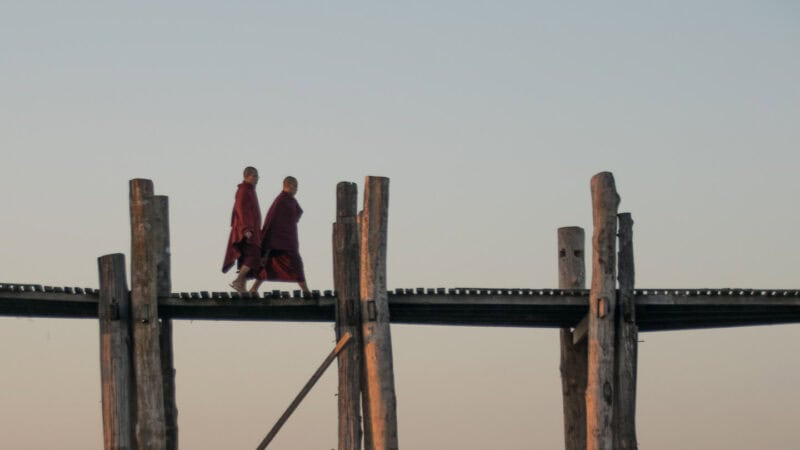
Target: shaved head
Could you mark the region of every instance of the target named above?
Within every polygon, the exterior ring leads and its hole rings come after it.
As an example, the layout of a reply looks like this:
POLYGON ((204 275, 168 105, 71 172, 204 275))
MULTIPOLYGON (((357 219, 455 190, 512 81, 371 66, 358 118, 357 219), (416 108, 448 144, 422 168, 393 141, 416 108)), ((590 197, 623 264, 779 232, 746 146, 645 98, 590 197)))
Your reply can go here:
POLYGON ((287 176, 283 182, 283 191, 292 195, 295 195, 297 191, 298 185, 297 179, 292 176, 287 176))
POLYGON ((243 177, 245 177, 245 178, 251 175, 254 175, 258 173, 257 169, 251 166, 248 166, 244 169, 243 173, 243 177))

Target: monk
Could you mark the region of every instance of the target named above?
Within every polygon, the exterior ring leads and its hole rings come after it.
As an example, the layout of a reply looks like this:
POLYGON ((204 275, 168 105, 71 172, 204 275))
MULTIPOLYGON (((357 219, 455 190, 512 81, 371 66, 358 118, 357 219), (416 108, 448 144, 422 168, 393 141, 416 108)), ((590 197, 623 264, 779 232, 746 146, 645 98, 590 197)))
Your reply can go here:
POLYGON ((238 277, 229 285, 238 292, 244 292, 246 288, 246 279, 256 278, 261 268, 261 235, 260 231, 261 217, 261 212, 255 189, 259 179, 258 171, 253 167, 249 166, 244 169, 242 183, 238 184, 231 220, 231 230, 222 268, 222 273, 227 273, 236 262, 238 270, 238 277))
POLYGON ((258 278, 252 289, 256 291, 264 280, 271 281, 297 282, 304 294, 310 294, 305 278, 303 262, 299 252, 298 230, 297 225, 303 211, 295 198, 298 188, 298 182, 295 177, 287 176, 283 182, 283 188, 280 194, 276 197, 268 211, 261 230, 262 258, 263 266, 258 278))

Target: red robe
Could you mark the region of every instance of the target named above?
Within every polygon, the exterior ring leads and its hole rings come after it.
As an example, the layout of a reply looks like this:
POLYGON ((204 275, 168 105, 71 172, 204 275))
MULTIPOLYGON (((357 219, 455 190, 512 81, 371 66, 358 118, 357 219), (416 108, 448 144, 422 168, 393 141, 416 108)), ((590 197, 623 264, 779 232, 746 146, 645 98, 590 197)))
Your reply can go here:
POLYGON ((247 182, 243 182, 238 185, 231 220, 231 229, 221 272, 226 273, 237 261, 241 265, 243 256, 251 256, 250 253, 257 249, 255 258, 260 257, 261 236, 260 229, 261 217, 260 208, 255 190, 255 186, 247 182), (251 231, 251 236, 248 240, 245 236, 246 231, 251 231))
POLYGON ((298 282, 305 281, 303 263, 299 253, 299 245, 297 225, 303 212, 301 208, 293 195, 282 191, 275 199, 269 209, 261 231, 262 247, 262 252, 268 256, 265 265, 258 278, 274 281, 293 281, 298 282))

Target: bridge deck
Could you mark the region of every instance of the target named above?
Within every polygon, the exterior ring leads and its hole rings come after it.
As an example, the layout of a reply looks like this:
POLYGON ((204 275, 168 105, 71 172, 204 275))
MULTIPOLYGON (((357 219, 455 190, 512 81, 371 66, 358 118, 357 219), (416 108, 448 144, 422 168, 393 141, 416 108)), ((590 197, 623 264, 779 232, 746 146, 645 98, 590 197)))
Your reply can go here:
MULTIPOLYGON (((398 289, 388 293, 392 323, 454 325, 540 327, 575 326, 588 311, 588 290, 524 289, 417 289, 398 289)), ((635 291, 636 315, 640 331, 651 331, 793 323, 800 323, 800 290, 727 289, 639 289, 635 291)), ((225 292, 176 293, 169 297, 159 299, 159 316, 176 319, 321 322, 333 322, 336 299, 335 292, 327 291, 303 298, 299 292, 269 291, 258 296, 225 292)), ((0 316, 75 318, 97 318, 98 290, 90 288, 59 288, 35 285, 0 284, 0 316)))

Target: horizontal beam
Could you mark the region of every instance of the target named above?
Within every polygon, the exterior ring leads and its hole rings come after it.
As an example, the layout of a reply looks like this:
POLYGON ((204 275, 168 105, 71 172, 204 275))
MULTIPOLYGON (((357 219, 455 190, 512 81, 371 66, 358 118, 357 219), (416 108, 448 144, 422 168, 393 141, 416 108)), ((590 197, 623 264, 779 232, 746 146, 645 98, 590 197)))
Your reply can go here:
POLYGON ((582 341, 587 335, 589 327, 589 316, 587 313, 575 327, 573 331, 573 345, 576 345, 582 341))
MULTIPOLYGON (((529 327, 579 327, 576 336, 580 336, 580 322, 588 311, 588 291, 545 289, 397 289, 388 295, 392 323, 440 325, 529 327)), ((800 323, 800 290, 740 290, 718 289, 686 290, 643 289, 636 291, 635 299, 639 331, 654 331, 776 324, 781 323, 800 323)), ((328 291, 304 297, 298 292, 270 291, 258 296, 225 292, 176 293, 159 299, 158 313, 163 317, 177 319, 315 322, 333 322, 335 313, 336 292, 328 291)), ((34 285, 13 285, 0 283, 0 316, 50 317, 57 318, 97 318, 97 290, 89 288, 53 288, 34 285)))

